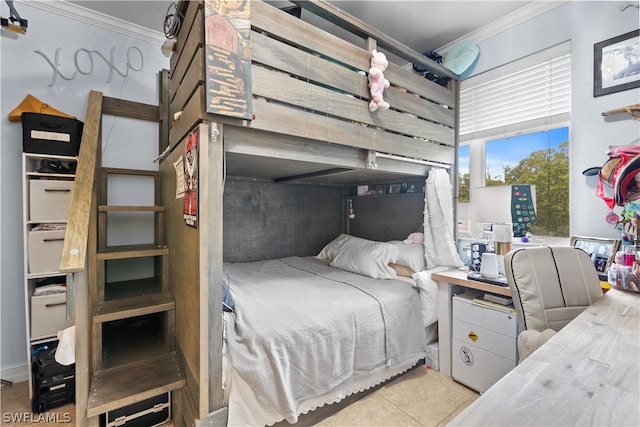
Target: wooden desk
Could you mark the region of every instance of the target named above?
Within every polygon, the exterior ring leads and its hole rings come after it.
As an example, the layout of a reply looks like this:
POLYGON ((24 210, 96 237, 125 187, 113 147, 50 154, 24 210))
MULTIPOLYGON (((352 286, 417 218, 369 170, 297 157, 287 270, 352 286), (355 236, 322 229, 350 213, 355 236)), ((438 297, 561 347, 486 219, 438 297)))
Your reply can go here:
POLYGON ((640 426, 640 294, 611 289, 535 352, 493 386, 448 424, 450 426, 511 426, 524 425, 559 426, 640 426))
POLYGON ((507 296, 512 296, 509 287, 494 285, 488 283, 467 279, 467 272, 456 270, 447 270, 445 271, 432 273, 431 278, 438 283, 438 328, 439 370, 443 374, 450 376, 452 375, 452 361, 451 357, 452 337, 452 297, 456 294, 465 291, 461 287, 479 290, 507 296))

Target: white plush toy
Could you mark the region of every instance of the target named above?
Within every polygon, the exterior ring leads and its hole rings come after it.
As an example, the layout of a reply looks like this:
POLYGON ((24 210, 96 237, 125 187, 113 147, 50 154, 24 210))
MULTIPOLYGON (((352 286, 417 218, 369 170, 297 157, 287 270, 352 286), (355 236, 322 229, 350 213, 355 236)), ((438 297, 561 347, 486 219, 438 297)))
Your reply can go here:
POLYGON ((384 78, 384 72, 388 66, 388 62, 385 54, 374 49, 372 52, 371 67, 368 73, 368 77, 370 92, 372 99, 369 105, 369 110, 372 112, 378 110, 378 109, 382 111, 388 109, 390 105, 383 100, 383 91, 390 86, 390 82, 384 78))
POLYGON ((424 240, 424 234, 419 232, 414 232, 416 233, 411 233, 403 242, 406 244, 419 244, 417 245, 423 244, 424 240))

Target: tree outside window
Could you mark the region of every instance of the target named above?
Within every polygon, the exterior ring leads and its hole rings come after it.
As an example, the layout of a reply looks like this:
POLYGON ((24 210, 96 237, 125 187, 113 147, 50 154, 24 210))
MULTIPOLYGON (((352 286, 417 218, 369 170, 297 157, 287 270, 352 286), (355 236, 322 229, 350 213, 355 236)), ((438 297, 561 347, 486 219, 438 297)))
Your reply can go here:
MULTIPOLYGON (((561 237, 569 237, 569 188, 568 127, 519 135, 507 138, 493 140, 484 142, 485 162, 486 163, 484 186, 522 184, 536 185, 536 211, 538 219, 530 232, 535 235, 561 237)), ((471 181, 469 171, 470 151, 468 147, 460 147, 459 155, 458 203, 459 235, 468 235, 468 208, 469 198, 471 181)))

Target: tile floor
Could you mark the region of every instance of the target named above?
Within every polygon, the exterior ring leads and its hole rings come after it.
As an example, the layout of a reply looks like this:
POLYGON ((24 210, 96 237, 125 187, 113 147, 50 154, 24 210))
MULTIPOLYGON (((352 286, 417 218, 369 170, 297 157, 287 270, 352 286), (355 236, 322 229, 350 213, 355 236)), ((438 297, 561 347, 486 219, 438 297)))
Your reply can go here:
POLYGON ((75 406, 72 404, 61 406, 41 414, 31 413, 31 402, 29 398, 29 389, 27 381, 12 384, 8 389, 3 387, 0 391, 0 426, 25 427, 30 426, 49 427, 75 426, 75 406))
POLYGON ((323 420, 315 425, 326 427, 363 426, 444 426, 469 404, 479 397, 478 393, 454 381, 445 375, 433 370, 420 367, 410 372, 398 379, 350 405, 341 411, 323 420))
MULTIPOLYGON (((317 426, 330 427, 365 426, 443 426, 458 413, 477 398, 479 394, 436 371, 420 367, 352 404, 341 411, 321 421, 317 426)), ((27 383, 22 381, 0 391, 1 411, 0 425, 22 427, 32 426, 45 427, 60 427, 64 425, 75 425, 75 407, 70 404, 52 410, 47 416, 31 415, 27 383), (10 420, 16 414, 22 414, 24 422, 17 422, 10 420)))

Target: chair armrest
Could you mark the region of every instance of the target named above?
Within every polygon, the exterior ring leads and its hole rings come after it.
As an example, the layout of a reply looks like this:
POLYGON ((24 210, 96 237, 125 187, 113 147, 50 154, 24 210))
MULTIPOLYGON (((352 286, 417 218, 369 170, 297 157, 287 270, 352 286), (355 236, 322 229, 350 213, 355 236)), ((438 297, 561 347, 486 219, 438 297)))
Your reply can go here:
POLYGON ((519 364, 527 357, 542 345, 554 335, 557 333, 551 329, 547 329, 541 332, 534 330, 527 330, 523 331, 518 335, 517 342, 519 360, 519 364))

